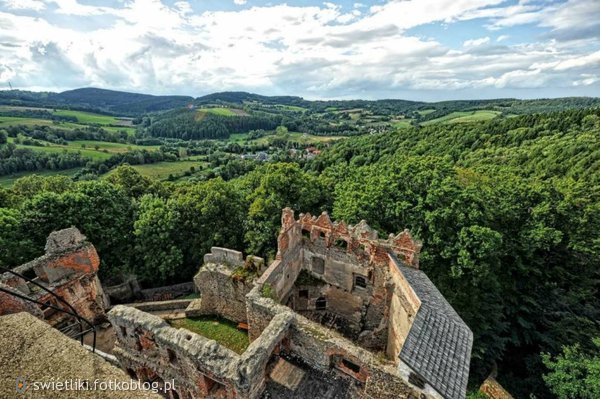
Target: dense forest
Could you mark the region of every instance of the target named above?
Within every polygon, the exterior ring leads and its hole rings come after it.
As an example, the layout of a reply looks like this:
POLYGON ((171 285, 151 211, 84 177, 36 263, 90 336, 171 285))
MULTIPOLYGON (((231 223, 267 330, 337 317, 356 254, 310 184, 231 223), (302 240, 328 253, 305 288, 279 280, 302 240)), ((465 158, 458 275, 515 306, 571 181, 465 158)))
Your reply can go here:
POLYGON ((154 181, 144 177, 126 164, 102 180, 92 173, 82 175, 79 181, 63 176, 44 177, 30 176, 18 180, 10 189, 0 189, 0 264, 15 266, 42 253, 46 236, 53 230, 75 225, 96 245, 102 260, 101 279, 108 283, 118 282, 126 273, 136 273, 147 287, 190 280, 211 245, 228 247, 273 258, 282 207, 290 206, 300 212, 329 211, 334 218, 356 223, 364 218, 384 236, 408 228, 423 242, 421 266, 475 333, 470 383, 476 386, 497 366, 499 381, 517 398, 593 398, 599 391, 598 358, 600 331, 600 300, 598 292, 600 273, 600 108, 592 108, 524 115, 484 122, 407 128, 349 138, 333 144, 314 159, 306 162, 231 163, 229 172, 203 182, 154 181), (577 368, 578 379, 568 374, 577 368))
POLYGON ((243 133, 259 129, 272 130, 281 124, 281 117, 277 115, 273 115, 262 113, 240 116, 223 116, 193 109, 182 109, 154 116, 147 122, 149 126, 146 132, 153 137, 160 137, 177 138, 185 140, 214 139, 227 139, 231 133, 243 133))
POLYGON ((0 104, 39 107, 63 107, 67 106, 72 109, 85 110, 91 110, 101 113, 135 116, 149 112, 162 111, 185 106, 193 101, 193 97, 181 96, 157 96, 92 88, 82 88, 59 93, 47 92, 36 92, 17 90, 6 90, 0 91, 0 104))

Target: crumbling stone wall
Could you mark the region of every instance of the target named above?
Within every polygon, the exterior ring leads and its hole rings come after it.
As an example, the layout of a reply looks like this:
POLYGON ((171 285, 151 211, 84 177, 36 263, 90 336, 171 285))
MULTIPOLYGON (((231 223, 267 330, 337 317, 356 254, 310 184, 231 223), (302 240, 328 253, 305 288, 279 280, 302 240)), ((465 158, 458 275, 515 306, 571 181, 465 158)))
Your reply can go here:
POLYGON ((121 304, 125 303, 132 302, 141 295, 141 288, 136 276, 132 275, 128 275, 123 283, 112 286, 108 286, 104 285, 104 290, 106 295, 109 299, 111 305, 121 304))
MULTIPOLYGON (((71 227, 49 234, 45 248, 46 254, 13 270, 21 274, 34 277, 40 283, 70 304, 83 317, 93 322, 99 322, 105 318, 106 301, 102 287, 97 275, 100 262, 98 255, 93 245, 75 228, 71 227)), ((4 273, 0 278, 0 282, 16 289, 32 298, 44 303, 50 303, 62 308, 67 306, 60 303, 51 295, 32 284, 9 273, 4 273)), ((71 316, 42 307, 45 319, 52 325, 58 325, 71 318, 71 316)), ((4 301, 0 305, 0 313, 3 307, 4 301)))
POLYGON ((240 281, 232 278, 233 271, 224 265, 210 263, 204 265, 193 279, 197 290, 201 293, 201 301, 200 308, 195 310, 199 315, 203 314, 208 315, 214 314, 236 322, 247 322, 246 314, 245 297, 253 286, 252 281, 240 281))
POLYGON ((266 327, 260 337, 251 344, 241 356, 212 340, 186 330, 173 328, 160 318, 129 307, 118 305, 109 312, 108 317, 116 332, 117 343, 113 352, 123 367, 132 377, 143 379, 174 380, 179 398, 230 398, 253 399, 259 397, 264 387, 267 363, 274 352, 278 352, 282 342, 287 334, 293 318, 290 312, 276 315, 266 327))
POLYGON ((482 384, 479 391, 485 394, 488 398, 493 399, 513 399, 512 395, 502 386, 500 384, 493 376, 489 376, 482 384))
POLYGON ((273 286, 278 300, 313 320, 318 321, 336 329, 362 346, 377 350, 385 349, 389 339, 388 325, 393 292, 389 286, 388 252, 392 252, 413 267, 418 267, 418 254, 422 245, 415 241, 406 230, 396 236, 390 235, 387 240, 380 240, 376 231, 372 229, 363 221, 355 226, 349 226, 342 222, 332 222, 325 211, 318 217, 302 213, 297 221, 291 209, 285 208, 282 214, 282 226, 278 241, 279 247, 277 259, 265 273, 266 277, 263 282, 273 286), (326 284, 302 285, 297 278, 301 269, 307 272, 314 278, 326 284), (300 255, 301 263, 296 260, 300 255))
MULTIPOLYGON (((39 308, 34 304, 25 300, 5 292, 0 291, 0 316, 5 315, 23 312, 31 313, 33 315, 39 318, 43 319, 43 314, 39 308)), ((0 287, 6 290, 22 295, 23 293, 16 289, 0 282, 0 287)))
MULTIPOLYGON (((424 398, 430 397, 409 384, 400 374, 393 362, 366 350, 356 345, 335 331, 327 328, 300 315, 294 314, 286 339, 282 341, 281 352, 300 358, 311 367, 322 371, 337 370, 341 378, 350 378, 358 384, 357 397, 385 399, 424 398)), ((247 305, 251 336, 260 337, 260 326, 267 324, 276 316, 290 312, 289 308, 261 295, 261 288, 258 284, 247 296, 247 305)))
POLYGON ((152 301, 158 301, 171 300, 194 292, 194 282, 186 282, 184 283, 176 284, 172 285, 140 290, 140 295, 143 300, 152 301))
POLYGON ((201 299, 199 306, 195 305, 193 311, 195 315, 217 315, 236 322, 247 322, 245 296, 252 289, 254 280, 264 269, 264 259, 254 256, 248 256, 245 261, 241 252, 223 248, 213 247, 210 252, 204 256, 204 263, 194 278, 195 290, 201 294, 201 299))

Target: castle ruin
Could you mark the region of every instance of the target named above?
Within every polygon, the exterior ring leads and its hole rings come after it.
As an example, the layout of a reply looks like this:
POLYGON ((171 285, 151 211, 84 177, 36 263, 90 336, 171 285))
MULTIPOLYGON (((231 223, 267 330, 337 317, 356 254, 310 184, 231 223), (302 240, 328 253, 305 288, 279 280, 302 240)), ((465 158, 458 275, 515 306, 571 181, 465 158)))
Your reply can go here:
POLYGON ((47 239, 44 255, 11 270, 30 279, 33 283, 8 272, 0 274, 0 284, 5 290, 26 296, 42 304, 36 304, 5 292, 0 291, 0 315, 25 311, 45 320, 51 325, 59 329, 74 324, 72 315, 55 310, 64 306, 50 291, 72 306, 76 313, 92 323, 96 324, 106 319, 105 311, 108 303, 97 275, 100 263, 98 255, 94 247, 78 229, 73 227, 51 233, 47 239), (39 287, 44 287, 48 292, 39 287))
POLYGON ((351 226, 331 221, 326 212, 317 217, 302 213, 296 221, 293 210, 285 208, 283 212, 276 259, 266 268, 262 259, 221 248, 213 248, 194 280, 200 299, 193 300, 184 312, 187 318, 216 315, 238 323, 240 328, 248 330, 249 346, 240 354, 218 342, 186 329, 175 327, 162 318, 128 306, 117 305, 107 314, 116 332, 117 340, 113 353, 130 376, 145 380, 176 380, 177 389, 168 394, 173 398, 433 398, 456 399, 465 397, 473 335, 471 331, 418 266, 421 245, 413 239, 408 231, 383 239, 364 222, 351 226))

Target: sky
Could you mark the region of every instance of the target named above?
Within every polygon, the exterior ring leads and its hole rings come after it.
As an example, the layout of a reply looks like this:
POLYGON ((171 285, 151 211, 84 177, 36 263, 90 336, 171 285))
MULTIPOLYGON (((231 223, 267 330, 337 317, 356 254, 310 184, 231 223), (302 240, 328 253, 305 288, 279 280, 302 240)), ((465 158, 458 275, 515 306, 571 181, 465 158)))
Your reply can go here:
POLYGON ((181 94, 195 96, 222 91, 248 91, 266 95, 295 95, 310 99, 368 99, 395 98, 425 101, 490 98, 531 98, 600 95, 600 0, 381 0, 335 1, 289 0, 285 2, 252 0, 0 0, 0 89, 15 88, 25 90, 61 91, 82 87, 93 87, 156 94, 181 94))

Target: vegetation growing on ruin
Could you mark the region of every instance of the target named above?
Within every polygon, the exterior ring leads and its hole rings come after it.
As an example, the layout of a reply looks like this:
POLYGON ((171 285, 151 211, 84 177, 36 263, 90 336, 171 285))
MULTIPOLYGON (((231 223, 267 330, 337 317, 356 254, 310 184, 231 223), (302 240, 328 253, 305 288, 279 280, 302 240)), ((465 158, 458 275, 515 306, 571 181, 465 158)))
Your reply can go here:
POLYGON ((190 331, 216 341, 226 347, 239 354, 243 353, 249 345, 249 341, 247 332, 237 328, 237 323, 233 322, 229 320, 214 316, 205 316, 196 318, 187 318, 169 321, 173 327, 186 329, 190 331))
POLYGON ((301 270, 295 282, 296 287, 297 286, 317 286, 325 284, 324 281, 318 278, 308 271, 303 269, 304 270, 301 270))
POLYGON ((237 266, 233 271, 231 275, 231 278, 235 281, 243 282, 250 281, 256 276, 257 276, 257 271, 254 269, 249 268, 245 266, 237 266))
POLYGON ((271 285, 268 283, 264 283, 261 289, 261 293, 262 297, 274 300, 276 300, 275 294, 273 289, 271 285))

